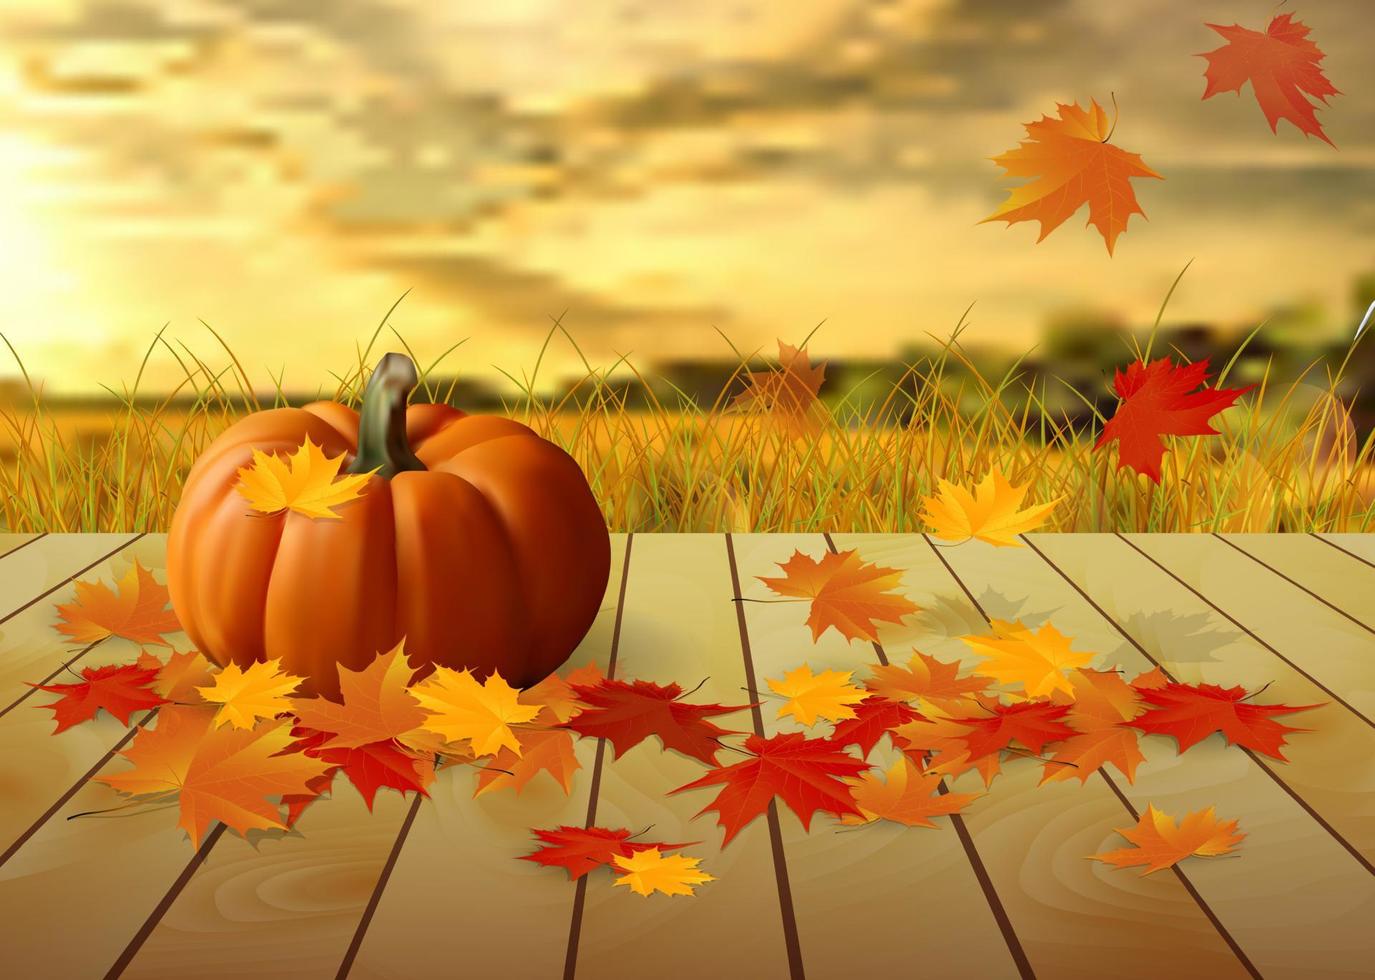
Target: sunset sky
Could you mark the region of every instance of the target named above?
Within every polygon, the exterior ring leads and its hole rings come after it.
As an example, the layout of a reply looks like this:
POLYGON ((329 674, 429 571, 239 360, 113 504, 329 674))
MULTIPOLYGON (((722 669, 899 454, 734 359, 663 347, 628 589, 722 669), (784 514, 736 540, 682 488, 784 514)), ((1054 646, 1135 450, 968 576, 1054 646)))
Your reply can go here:
MULTIPOLYGON (((1354 330, 1352 282, 1375 267, 1375 4, 1366 0, 1300 0, 1282 6, 1311 27, 1339 95, 1318 116, 1338 150, 1283 123, 1273 135, 1250 90, 1202 101, 1204 53, 1224 43, 1203 21, 1263 29, 1276 5, 1232 0, 579 0, 5 0, 0 6, 0 329, 50 391, 81 392, 131 383, 158 328, 220 365, 209 322, 262 383, 280 373, 291 390, 330 384, 391 304, 411 289, 392 321, 424 359, 467 337, 448 367, 481 379, 532 368, 552 316, 559 315, 592 361, 731 355, 716 327, 744 351, 800 338, 824 318, 811 350, 822 357, 889 355, 929 332, 945 334, 974 302, 969 341, 1029 345, 1048 318, 1070 309, 1104 310, 1147 323, 1184 263, 1195 260, 1171 306, 1171 318, 1251 325, 1280 303, 1318 302, 1354 330), (1037 246, 1035 224, 979 224, 1014 186, 988 158, 1015 147, 1027 123, 1065 102, 1120 106, 1114 141, 1167 178, 1134 182, 1149 221, 1134 217, 1111 258, 1081 212, 1037 246)), ((181 376, 165 351, 153 357, 144 384, 164 388, 181 376)), ((563 343, 545 361, 555 374, 574 369, 576 355, 563 343)))

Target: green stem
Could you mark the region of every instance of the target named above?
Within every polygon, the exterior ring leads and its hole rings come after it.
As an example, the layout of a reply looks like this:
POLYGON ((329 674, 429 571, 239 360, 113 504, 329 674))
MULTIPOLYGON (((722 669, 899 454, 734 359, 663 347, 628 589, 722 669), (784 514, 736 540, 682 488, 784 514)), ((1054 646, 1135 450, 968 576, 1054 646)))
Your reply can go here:
POLYGON ((406 400, 419 382, 414 362, 404 354, 388 353, 383 357, 374 370, 365 389, 360 413, 359 446, 357 456, 347 472, 355 474, 374 472, 387 480, 403 471, 422 471, 427 468, 413 453, 406 436, 406 400))

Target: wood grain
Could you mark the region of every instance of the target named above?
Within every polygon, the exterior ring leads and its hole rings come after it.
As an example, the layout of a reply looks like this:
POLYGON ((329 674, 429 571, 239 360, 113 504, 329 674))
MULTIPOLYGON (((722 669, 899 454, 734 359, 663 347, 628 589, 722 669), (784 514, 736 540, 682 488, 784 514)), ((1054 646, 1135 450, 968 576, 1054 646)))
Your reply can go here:
MULTIPOLYGON (((1375 881, 1310 815, 1247 754, 1226 744, 1218 734, 1180 755, 1171 739, 1146 737, 1141 744, 1148 759, 1138 768, 1135 786, 1112 769, 1112 777, 1140 813, 1150 803, 1173 816, 1215 805, 1222 818, 1237 819, 1248 836, 1238 857, 1214 860, 1188 859, 1180 867, 1264 977, 1350 977, 1375 958, 1375 941, 1361 924, 1375 915, 1375 881)), ((1151 669, 1154 664, 1031 548, 996 548, 975 541, 943 553, 970 590, 987 598, 990 614, 1004 618, 1018 614, 1032 627, 1048 621, 1073 639, 1073 649, 1094 652, 1094 668, 1121 668, 1128 677, 1151 669), (1017 610, 1036 608, 1030 616, 1017 610)), ((1089 844, 1097 851, 1126 844, 1112 833, 1089 844)), ((1095 864, 1095 874, 1110 881, 1137 871, 1119 871, 1095 864)), ((1035 535, 1033 541, 1049 553, 1058 550, 1049 535, 1035 535)), ((1129 819, 1113 826, 1130 826, 1129 819)))
POLYGON ((1289 594, 1288 589, 1306 589, 1370 629, 1375 631, 1375 568, 1365 565, 1309 534, 1233 534, 1222 536, 1223 540, 1265 564, 1294 583, 1276 589, 1274 594, 1281 598, 1289 594))

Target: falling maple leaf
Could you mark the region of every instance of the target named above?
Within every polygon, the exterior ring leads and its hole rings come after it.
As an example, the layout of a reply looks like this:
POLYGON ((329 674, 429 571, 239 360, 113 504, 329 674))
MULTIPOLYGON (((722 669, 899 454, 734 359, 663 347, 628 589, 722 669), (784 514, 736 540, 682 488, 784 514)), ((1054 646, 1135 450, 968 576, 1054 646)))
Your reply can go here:
POLYGON ((1233 25, 1229 27, 1209 23, 1205 25, 1228 41, 1224 46, 1199 56, 1207 59, 1205 100, 1219 93, 1235 91, 1240 95, 1243 85, 1249 81, 1257 101, 1274 133, 1280 119, 1287 119, 1306 135, 1314 135, 1333 146, 1316 117, 1316 105, 1310 101, 1309 95, 1326 105, 1329 96, 1341 94, 1325 76, 1320 64, 1326 55, 1308 37, 1311 29, 1287 13, 1273 17, 1264 33, 1233 25))
POLYGON ((1114 371, 1114 387, 1120 399, 1115 415, 1107 421, 1094 450, 1116 439, 1119 450, 1119 469, 1128 466, 1155 482, 1160 483, 1160 465, 1164 452, 1163 435, 1211 435, 1219 433, 1208 423, 1212 416, 1230 406, 1255 385, 1237 389, 1215 389, 1193 390, 1206 382, 1208 359, 1176 367, 1167 356, 1147 364, 1137 359, 1124 372, 1114 371))
POLYGON ((253 449, 253 465, 239 469, 238 490, 248 501, 253 510, 269 515, 288 510, 313 518, 340 519, 336 508, 360 497, 372 473, 337 476, 346 454, 327 458, 322 448, 307 437, 303 445, 285 458, 253 449))
POLYGON ((870 642, 878 642, 875 621, 899 623, 904 617, 917 611, 918 607, 903 596, 892 593, 900 584, 902 572, 863 561, 854 549, 841 552, 828 552, 818 561, 798 551, 785 563, 778 563, 785 575, 773 578, 760 576, 759 580, 779 595, 812 599, 807 623, 815 642, 827 628, 833 628, 848 640, 861 639, 870 642))
POLYGON ((635 852, 653 848, 661 852, 679 849, 690 844, 632 841, 629 829, 561 826, 554 830, 533 829, 533 833, 543 843, 536 851, 519 857, 547 867, 563 867, 574 881, 599 867, 610 865, 616 856, 631 856, 635 852))
POLYGON ((839 722, 835 726, 830 741, 839 746, 857 745, 862 756, 867 758, 884 734, 892 735, 893 728, 922 718, 920 714, 904 701, 871 694, 853 708, 853 717, 839 722))
POLYGON ((1093 100, 1088 110, 1077 105, 1057 104, 1059 119, 1047 116, 1026 125, 1028 136, 1017 148, 992 159, 1011 177, 1032 177, 1036 179, 1011 191, 1008 200, 983 222, 1002 220, 1011 224, 1032 219, 1041 222, 1040 242, 1087 202, 1089 209, 1088 224, 1094 225, 1104 237, 1109 255, 1132 214, 1143 214, 1130 183, 1130 178, 1164 178, 1146 165, 1140 156, 1107 143, 1113 127, 1101 106, 1093 100))
POLYGON ((517 690, 513 688, 495 671, 480 684, 467 669, 460 671, 440 666, 422 684, 410 689, 422 707, 430 712, 422 726, 451 740, 468 740, 477 756, 496 753, 503 745, 519 755, 520 744, 511 726, 529 722, 539 714, 542 706, 519 703, 517 690))
POLYGON ((839 777, 854 776, 869 768, 868 764, 846 753, 828 739, 809 739, 800 733, 784 733, 767 739, 753 734, 744 743, 744 751, 753 757, 739 763, 714 769, 702 777, 671 791, 676 793, 695 788, 725 784, 719 795, 696 815, 715 810, 719 815, 718 825, 725 828, 723 848, 754 818, 765 812, 775 795, 782 799, 800 819, 804 829, 809 829, 811 816, 819 810, 839 815, 858 813, 847 786, 839 777))
POLYGON ((140 652, 137 665, 142 668, 156 671, 157 675, 150 685, 151 689, 169 701, 177 702, 204 701, 196 688, 214 683, 210 664, 196 649, 183 652, 171 651, 166 662, 145 650, 140 652))
POLYGON ((1281 750, 1287 733, 1308 731, 1287 726, 1273 720, 1273 716, 1300 712, 1322 706, 1318 704, 1296 706, 1245 703, 1245 699, 1252 696, 1239 686, 1224 688, 1211 684, 1190 685, 1171 682, 1160 687, 1138 689, 1141 697, 1151 707, 1129 724, 1145 733, 1175 736, 1181 753, 1215 732, 1221 732, 1228 742, 1286 762, 1281 750))
POLYGON ((246 671, 231 662, 213 675, 213 684, 197 689, 206 702, 220 705, 215 716, 215 726, 229 724, 236 728, 251 729, 258 721, 293 711, 296 703, 288 697, 304 679, 284 672, 281 668, 280 658, 269 661, 252 663, 246 671))
POLYGON ((50 685, 32 684, 27 686, 62 696, 57 702, 37 707, 53 711, 57 724, 54 735, 85 721, 93 719, 102 708, 126 726, 133 711, 153 708, 168 703, 166 699, 151 689, 157 671, 134 664, 85 667, 81 672, 82 682, 50 685))
POLYGON ((370 664, 361 670, 353 670, 338 664, 341 702, 319 697, 293 700, 289 709, 295 713, 301 725, 314 730, 331 733, 327 748, 352 748, 392 739, 401 739, 424 724, 429 716, 415 696, 407 688, 416 670, 407 662, 403 641, 389 651, 378 654, 370 664))
POLYGON ((629 855, 614 855, 614 864, 625 873, 612 883, 617 886, 624 885, 643 896, 649 896, 656 890, 668 895, 692 895, 694 886, 716 880, 714 876, 698 870, 699 859, 680 855, 662 856, 658 848, 648 848, 629 855))
POLYGON ((938 793, 943 776, 938 773, 924 772, 910 757, 902 756, 886 772, 886 780, 880 780, 871 772, 862 774, 852 785, 852 796, 860 811, 860 815, 843 815, 840 822, 849 825, 865 824, 882 819, 907 825, 934 828, 932 816, 959 812, 980 794, 938 793))
POLYGON ((1026 701, 1012 704, 995 703, 987 708, 991 716, 962 718, 959 723, 971 730, 962 738, 972 758, 993 754, 1009 747, 1014 740, 1033 753, 1039 753, 1046 744, 1070 738, 1075 732, 1062 721, 1069 711, 1068 706, 1058 705, 1045 701, 1026 701))
POLYGON ((777 420, 795 437, 814 432, 820 427, 819 390, 824 380, 825 364, 811 365, 805 346, 799 350, 779 340, 779 367, 775 370, 749 373, 746 388, 736 396, 732 404, 733 409, 757 406, 777 420))
POLYGON ((985 692, 991 682, 990 678, 974 675, 960 677, 960 664, 956 662, 945 662, 913 649, 913 655, 906 666, 887 664, 870 666, 873 677, 865 686, 875 694, 898 700, 919 699, 943 709, 952 703, 966 700, 971 696, 985 692))
POLYGON ((1247 834, 1237 830, 1237 820, 1219 821, 1213 807, 1187 814, 1177 826, 1173 818, 1148 805, 1147 812, 1141 816, 1136 827, 1120 828, 1116 831, 1136 846, 1093 855, 1092 859, 1122 868, 1138 865, 1146 865, 1143 876, 1172 866, 1189 856, 1211 857, 1232 852, 1247 834))
POLYGON ((616 759, 651 735, 657 735, 665 748, 674 750, 715 766, 719 736, 738 733, 717 727, 706 718, 748 709, 751 705, 694 704, 676 700, 684 693, 677 683, 664 686, 645 680, 628 681, 604 679, 593 685, 573 684, 580 701, 591 706, 563 725, 583 736, 609 739, 614 746, 616 759))
POLYGON ((137 559, 117 583, 117 593, 101 582, 76 581, 75 585, 76 599, 74 603, 57 605, 57 612, 63 621, 56 628, 75 643, 90 645, 114 635, 141 644, 168 646, 162 634, 179 632, 182 626, 168 607, 168 592, 137 559))
POLYGON ((990 623, 994 633, 988 636, 966 636, 962 638, 974 653, 984 658, 977 671, 1002 683, 1022 686, 1030 698, 1044 697, 1054 691, 1072 692, 1067 671, 1087 665, 1093 659, 1094 653, 1070 650, 1072 640, 1047 622, 1038 630, 1032 630, 1019 620, 1013 623, 993 618, 990 623))
POLYGON ((779 708, 777 717, 793 716, 801 725, 812 726, 819 717, 831 721, 855 718, 855 711, 849 706, 865 700, 866 692, 850 683, 852 672, 827 670, 815 675, 807 664, 803 665, 785 674, 783 681, 766 678, 767 685, 776 693, 789 700, 779 708))
POLYGON ((572 791, 574 773, 582 767, 575 754, 572 734, 564 730, 535 729, 517 731, 520 748, 519 754, 504 746, 486 766, 479 770, 474 798, 495 790, 511 788, 519 795, 525 786, 540 772, 547 772, 562 788, 566 795, 572 791))
POLYGON ((936 536, 944 540, 960 542, 978 539, 996 546, 1022 546, 1015 536, 1035 529, 1042 524, 1063 497, 1025 509, 1020 509, 1031 482, 1014 487, 997 468, 993 468, 976 486, 973 493, 940 478, 938 495, 925 498, 920 519, 932 527, 936 536))
POLYGON ((1083 783, 1106 764, 1111 763, 1132 783, 1138 766, 1144 759, 1139 747, 1139 734, 1127 724, 1146 710, 1139 693, 1116 672, 1081 669, 1069 674, 1074 696, 1065 721, 1078 733, 1058 744, 1056 752, 1046 764, 1041 784, 1077 777, 1083 783))

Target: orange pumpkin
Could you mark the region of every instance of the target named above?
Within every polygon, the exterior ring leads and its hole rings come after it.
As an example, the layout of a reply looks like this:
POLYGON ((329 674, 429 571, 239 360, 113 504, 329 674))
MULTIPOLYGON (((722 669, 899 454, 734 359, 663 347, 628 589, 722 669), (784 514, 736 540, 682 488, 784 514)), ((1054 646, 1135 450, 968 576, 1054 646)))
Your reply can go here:
POLYGON ((500 674, 514 686, 531 686, 560 667, 584 636, 602 603, 609 572, 611 542, 598 505, 576 461, 525 426, 506 418, 468 415, 444 405, 405 405, 418 379, 411 359, 395 353, 384 356, 368 381, 360 414, 334 401, 259 412, 236 423, 209 445, 190 472, 169 533, 167 559, 168 588, 173 606, 190 639, 219 665, 280 658, 285 669, 308 679, 302 690, 338 695, 338 665, 358 670, 404 637, 410 661, 428 673, 434 664, 500 674), (343 469, 356 474, 376 469, 359 498, 338 507, 339 519, 316 519, 292 512, 258 514, 236 488, 240 468, 251 465, 254 448, 269 454, 295 451, 309 437, 330 456, 348 455, 343 469))

